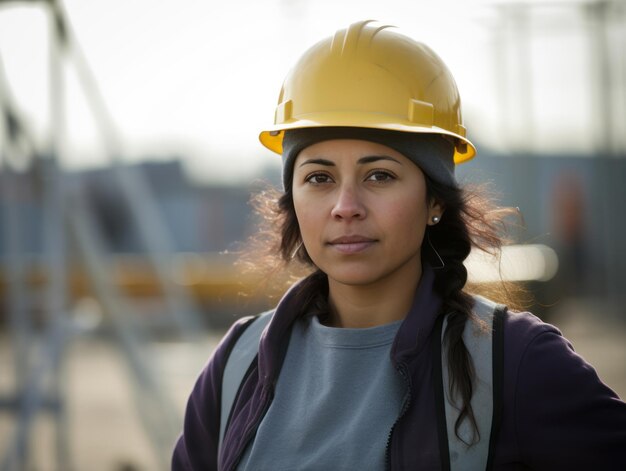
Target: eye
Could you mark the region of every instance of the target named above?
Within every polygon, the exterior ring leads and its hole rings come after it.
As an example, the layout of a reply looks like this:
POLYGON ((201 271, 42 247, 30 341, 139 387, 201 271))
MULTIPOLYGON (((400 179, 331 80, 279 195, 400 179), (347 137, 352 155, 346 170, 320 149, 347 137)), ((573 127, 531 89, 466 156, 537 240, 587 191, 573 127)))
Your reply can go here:
POLYGON ((365 181, 381 182, 385 182, 397 179, 396 178, 395 175, 388 171, 382 170, 376 170, 369 173, 365 181))
POLYGON ((315 185, 318 185, 332 182, 332 178, 327 174, 322 172, 317 172, 307 176, 305 179, 305 182, 315 185))

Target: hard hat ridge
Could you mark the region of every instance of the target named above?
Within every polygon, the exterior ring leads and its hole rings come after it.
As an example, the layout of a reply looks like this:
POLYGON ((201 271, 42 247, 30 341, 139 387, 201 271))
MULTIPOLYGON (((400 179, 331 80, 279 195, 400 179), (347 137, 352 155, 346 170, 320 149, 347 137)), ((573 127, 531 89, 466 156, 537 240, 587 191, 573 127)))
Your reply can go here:
POLYGON ((331 52, 338 55, 356 53, 360 44, 368 44, 374 37, 379 32, 387 28, 394 28, 394 26, 379 23, 374 20, 365 20, 353 24, 347 29, 338 30, 333 37, 330 47, 331 52), (373 27, 372 23, 379 24, 375 27, 365 28, 369 25, 373 27))

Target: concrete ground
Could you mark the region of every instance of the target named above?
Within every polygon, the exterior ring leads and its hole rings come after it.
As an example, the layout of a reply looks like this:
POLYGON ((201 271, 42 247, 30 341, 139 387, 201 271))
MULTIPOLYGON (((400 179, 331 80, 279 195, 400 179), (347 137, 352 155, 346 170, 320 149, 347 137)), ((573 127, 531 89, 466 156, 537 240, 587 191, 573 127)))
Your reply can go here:
MULTIPOLYGON (((123 356, 112 342, 96 337, 75 338, 66 354, 69 434, 73 471, 130 471, 167 469, 160 466, 156 453, 143 429, 134 398, 131 377, 123 356)), ((560 307, 551 319, 574 345, 575 349, 595 367, 602 379, 622 397, 626 397, 626 324, 610 321, 597 322, 600 310, 594 303, 571 302, 560 307)), ((165 380, 167 392, 179 417, 182 416, 187 395, 200 369, 219 338, 219 333, 194 346, 170 343, 153 344, 150 349, 150 356, 159 367, 159 376, 165 380)), ((65 471, 54 468, 54 427, 50 417, 42 416, 35 422, 31 442, 29 471, 65 471)), ((11 388, 12 353, 10 340, 5 336, 0 338, 0 394, 6 394, 11 388)), ((4 453, 15 428, 15 423, 7 413, 0 413, 0 453, 4 453)))
MULTIPOLYGON (((71 459, 71 468, 61 470, 55 467, 55 422, 50 414, 41 414, 33 424, 29 450, 29 471, 152 471, 169 469, 169 465, 159 461, 159 456, 149 439, 141 419, 131 371, 122 352, 114 342, 100 337, 76 337, 68 347, 65 356, 65 367, 68 427, 71 459)), ((208 335, 206 339, 196 345, 165 343, 152 344, 148 353, 157 367, 158 375, 179 421, 175 430, 180 430, 186 399, 198 374, 222 333, 215 335, 208 335)), ((4 336, 0 339, 0 395, 6 395, 13 387, 13 380, 10 374, 13 368, 9 339, 4 336)), ((16 431, 16 423, 7 412, 0 412, 0 461, 3 457, 16 431)), ((175 436, 162 452, 169 459, 175 436)))

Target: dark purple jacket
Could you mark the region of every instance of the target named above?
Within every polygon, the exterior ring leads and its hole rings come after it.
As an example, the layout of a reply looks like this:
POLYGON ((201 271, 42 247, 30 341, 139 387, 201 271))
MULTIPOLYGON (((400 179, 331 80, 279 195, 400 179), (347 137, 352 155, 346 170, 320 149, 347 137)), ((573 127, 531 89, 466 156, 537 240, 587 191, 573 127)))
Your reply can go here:
MULTIPOLYGON (((594 369, 578 356, 556 328, 527 313, 506 315, 504 326, 504 372, 502 420, 495 452, 495 470, 626 470, 626 406, 598 377, 594 369)), ((291 327, 301 310, 293 288, 281 301, 261 340, 257 365, 250 371, 233 406, 229 427, 225 434, 219 465, 217 450, 220 421, 229 419, 220 417, 222 374, 229 351, 245 321, 235 323, 218 346, 196 383, 188 402, 183 433, 175 446, 172 470, 234 470, 270 404, 287 347, 291 327)), ((432 378, 433 360, 429 340, 441 302, 432 289, 434 276, 431 270, 425 270, 412 307, 400 328, 392 346, 391 356, 393 365, 408 372, 407 383, 411 399, 407 410, 398 420, 392 431, 388 450, 389 466, 392 470, 441 470, 435 406, 435 389, 432 378)))

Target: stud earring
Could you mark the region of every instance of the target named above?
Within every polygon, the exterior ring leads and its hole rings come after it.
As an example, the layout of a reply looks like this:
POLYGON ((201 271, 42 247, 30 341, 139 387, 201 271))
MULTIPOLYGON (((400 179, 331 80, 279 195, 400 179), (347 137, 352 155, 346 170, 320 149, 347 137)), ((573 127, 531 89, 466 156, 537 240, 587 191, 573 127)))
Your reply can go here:
POLYGON ((437 224, 440 220, 440 217, 438 216, 433 216, 432 219, 433 224, 437 224))

